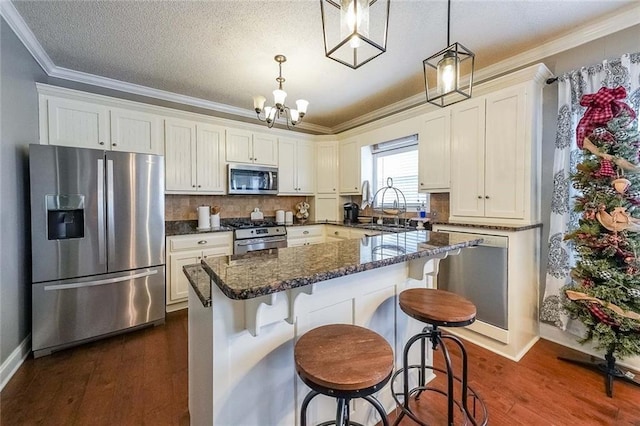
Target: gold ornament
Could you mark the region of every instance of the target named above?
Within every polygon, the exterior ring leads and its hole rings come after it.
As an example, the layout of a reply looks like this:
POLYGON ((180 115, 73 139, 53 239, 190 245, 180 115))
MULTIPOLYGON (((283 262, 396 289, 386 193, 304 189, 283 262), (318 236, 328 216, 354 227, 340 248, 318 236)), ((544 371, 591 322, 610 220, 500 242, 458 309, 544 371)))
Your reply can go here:
POLYGON ((621 194, 624 194, 630 186, 631 182, 625 178, 618 178, 612 181, 612 185, 617 192, 621 194))
POLYGON ((640 232, 640 219, 636 219, 630 216, 625 207, 615 207, 611 214, 606 211, 604 205, 600 205, 599 210, 596 214, 596 217, 600 224, 608 230, 616 232, 627 230, 634 232, 640 232))
POLYGON ((583 144, 583 148, 589 151, 593 154, 600 157, 613 162, 619 167, 624 170, 629 172, 636 173, 640 172, 640 167, 635 165, 624 159, 600 152, 597 146, 592 143, 589 138, 584 138, 583 144))

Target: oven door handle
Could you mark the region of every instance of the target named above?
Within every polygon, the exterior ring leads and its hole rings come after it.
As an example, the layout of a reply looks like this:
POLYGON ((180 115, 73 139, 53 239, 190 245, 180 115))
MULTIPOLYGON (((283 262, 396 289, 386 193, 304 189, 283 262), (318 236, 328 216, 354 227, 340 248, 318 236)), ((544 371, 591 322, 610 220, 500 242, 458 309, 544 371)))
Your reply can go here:
POLYGON ((240 242, 236 241, 235 245, 239 247, 243 247, 257 244, 261 244, 274 243, 286 241, 286 238, 277 238, 279 239, 274 239, 259 241, 253 240, 245 242, 240 242))

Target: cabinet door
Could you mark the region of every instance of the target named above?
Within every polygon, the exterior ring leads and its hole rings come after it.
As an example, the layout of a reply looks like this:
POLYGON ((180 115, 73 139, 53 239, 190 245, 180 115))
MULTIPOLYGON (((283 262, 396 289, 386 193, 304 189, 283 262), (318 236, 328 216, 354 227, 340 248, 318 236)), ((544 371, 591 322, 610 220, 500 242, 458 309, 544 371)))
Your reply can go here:
POLYGON ((188 286, 190 285, 186 276, 183 271, 183 266, 200 263, 202 259, 202 251, 198 250, 199 251, 190 251, 175 253, 169 255, 170 270, 167 294, 167 304, 177 303, 186 300, 188 295, 188 286))
POLYGON ((315 172, 314 143, 307 141, 297 141, 296 159, 297 179, 298 194, 312 195, 315 190, 315 172))
POLYGON ((296 141, 294 140, 281 138, 279 139, 278 160, 278 190, 279 194, 297 194, 296 165, 296 141))
POLYGON ((226 134, 226 161, 228 162, 251 163, 253 159, 253 142, 252 133, 248 131, 232 129, 227 129, 226 134))
POLYGON ((270 135, 260 134, 253 134, 253 163, 271 166, 278 166, 278 145, 276 137, 270 135))
POLYGON ((315 209, 315 217, 314 215, 316 221, 337 221, 342 219, 339 215, 339 204, 338 200, 337 195, 325 194, 318 194, 313 201, 315 209))
POLYGON ((165 169, 166 191, 196 191, 196 146, 195 142, 196 132, 196 125, 192 122, 180 120, 169 120, 165 120, 165 169))
POLYGON ((430 113, 425 119, 424 124, 419 136, 419 192, 445 192, 449 191, 450 185, 450 109, 430 113))
POLYGON ((132 152, 163 155, 164 151, 161 135, 161 121, 160 117, 155 115, 136 111, 121 109, 112 109, 110 113, 111 123, 111 149, 115 151, 132 152))
POLYGON ((203 259, 228 255, 232 255, 233 248, 231 244, 227 246, 222 246, 204 250, 202 251, 202 255, 203 259))
POLYGON ((499 218, 524 218, 526 186, 525 177, 525 168, 531 167, 526 156, 525 124, 525 92, 520 88, 509 88, 486 97, 485 190, 485 216, 499 218))
POLYGON ((480 98, 459 103, 452 108, 452 117, 451 130, 452 136, 451 159, 451 214, 457 216, 484 216, 484 200, 485 194, 484 190, 485 118, 485 98, 480 98))
POLYGON ((336 194, 338 186, 338 142, 321 142, 316 144, 317 171, 316 175, 317 191, 318 193, 331 194, 336 194))
POLYGON ((226 186, 225 178, 226 174, 225 165, 225 154, 224 131, 221 127, 204 124, 197 124, 196 151, 196 174, 197 190, 201 192, 224 194, 226 186))
POLYGON ((108 109, 101 105, 60 98, 48 98, 48 129, 49 137, 48 144, 57 145, 98 149, 109 149, 106 144, 109 140, 108 118, 108 109))
POLYGON ((340 194, 360 194, 360 149, 357 141, 350 141, 341 144, 339 150, 340 155, 339 159, 340 181, 340 194))

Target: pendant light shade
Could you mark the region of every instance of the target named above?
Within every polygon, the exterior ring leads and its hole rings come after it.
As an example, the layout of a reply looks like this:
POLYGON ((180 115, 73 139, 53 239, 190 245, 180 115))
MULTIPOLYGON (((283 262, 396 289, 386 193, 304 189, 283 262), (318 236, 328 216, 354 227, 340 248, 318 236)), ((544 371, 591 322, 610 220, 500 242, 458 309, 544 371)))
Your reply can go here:
POLYGON ((321 7, 325 52, 326 56, 342 64, 354 69, 358 68, 386 51, 386 47, 390 0, 320 0, 321 7))
POLYGON ((459 43, 449 44, 450 18, 450 6, 451 0, 448 1, 447 40, 448 47, 431 56, 423 61, 426 94, 428 102, 443 107, 470 98, 472 93, 474 64, 475 54, 459 43))

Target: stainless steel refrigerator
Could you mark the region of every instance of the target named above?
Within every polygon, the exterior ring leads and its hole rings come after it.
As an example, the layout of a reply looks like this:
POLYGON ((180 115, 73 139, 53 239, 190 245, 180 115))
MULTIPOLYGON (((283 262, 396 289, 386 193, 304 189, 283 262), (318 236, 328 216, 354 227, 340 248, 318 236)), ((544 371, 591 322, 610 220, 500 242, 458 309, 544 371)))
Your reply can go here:
POLYGON ((43 145, 30 145, 29 161, 30 165, 32 266, 32 344, 35 357, 47 355, 55 350, 146 325, 163 323, 165 314, 164 181, 164 162, 162 156, 43 145))

